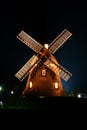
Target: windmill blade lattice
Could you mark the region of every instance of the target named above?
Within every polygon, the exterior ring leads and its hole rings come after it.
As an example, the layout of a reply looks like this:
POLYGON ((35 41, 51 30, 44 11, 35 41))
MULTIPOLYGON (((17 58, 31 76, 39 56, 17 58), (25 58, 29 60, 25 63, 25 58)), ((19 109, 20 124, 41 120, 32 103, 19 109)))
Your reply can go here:
POLYGON ((14 75, 21 81, 29 74, 29 70, 38 62, 39 62, 40 58, 39 60, 38 56, 33 55, 31 58, 32 59, 29 59, 25 65, 14 75))
POLYGON ((58 65, 56 64, 51 60, 47 59, 44 63, 44 65, 45 65, 50 69, 56 74, 59 73, 60 76, 63 80, 67 81, 72 75, 71 73, 59 64, 58 65))
POLYGON ((53 54, 65 43, 65 41, 73 34, 70 32, 66 29, 52 41, 49 46, 49 52, 53 54))
POLYGON ((33 50, 37 53, 44 47, 38 42, 26 33, 23 31, 21 31, 17 36, 18 39, 24 43, 33 50))

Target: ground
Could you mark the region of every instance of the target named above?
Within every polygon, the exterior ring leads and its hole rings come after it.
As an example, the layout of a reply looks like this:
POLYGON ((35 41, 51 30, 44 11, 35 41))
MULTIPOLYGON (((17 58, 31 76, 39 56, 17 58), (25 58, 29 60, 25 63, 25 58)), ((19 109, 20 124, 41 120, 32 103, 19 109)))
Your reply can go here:
POLYGON ((33 98, 29 100, 31 101, 27 101, 25 104, 19 105, 18 104, 16 105, 5 107, 0 109, 0 118, 3 119, 8 120, 8 119, 12 120, 16 119, 14 120, 26 120, 30 121, 33 120, 37 121, 41 121, 41 119, 46 121, 47 120, 51 121, 53 120, 54 122, 54 119, 57 124, 59 120, 60 121, 64 121, 69 120, 67 121, 74 120, 72 121, 76 120, 80 120, 80 121, 86 117, 87 111, 86 113, 87 109, 87 99, 74 97, 47 97, 45 98, 33 98))

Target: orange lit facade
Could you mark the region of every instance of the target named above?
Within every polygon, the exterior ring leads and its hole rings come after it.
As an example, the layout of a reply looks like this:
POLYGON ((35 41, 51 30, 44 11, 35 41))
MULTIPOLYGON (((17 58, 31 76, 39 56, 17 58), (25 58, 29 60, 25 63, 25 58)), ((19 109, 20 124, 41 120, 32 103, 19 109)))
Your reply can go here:
MULTIPOLYGON (((60 73, 56 73, 56 74, 51 70, 44 65, 42 65, 37 68, 32 68, 32 71, 31 69, 30 74, 27 81, 26 86, 22 94, 23 94, 23 97, 30 96, 37 96, 41 97, 44 96, 42 97, 47 96, 65 96, 65 92, 63 88, 59 74, 60 73)), ((50 55, 52 61, 54 61, 57 65, 58 63, 54 57, 53 55, 50 55)))

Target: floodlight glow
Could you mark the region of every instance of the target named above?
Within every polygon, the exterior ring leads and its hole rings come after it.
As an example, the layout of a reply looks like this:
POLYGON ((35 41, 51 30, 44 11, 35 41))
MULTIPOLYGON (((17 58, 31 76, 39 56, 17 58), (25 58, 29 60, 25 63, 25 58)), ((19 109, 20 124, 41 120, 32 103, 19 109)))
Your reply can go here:
POLYGON ((15 91, 11 91, 11 94, 15 93, 13 92, 15 91))
POLYGON ((2 87, 0 85, 0 91, 2 91, 2 87))
POLYGON ((0 101, 0 107, 3 107, 3 103, 4 102, 0 101))
POLYGON ((2 89, 2 87, 0 87, 0 92, 2 89))
POLYGON ((78 94, 77 97, 80 98, 81 98, 81 94, 78 94))
POLYGON ((48 48, 48 44, 44 44, 44 46, 47 50, 48 48))

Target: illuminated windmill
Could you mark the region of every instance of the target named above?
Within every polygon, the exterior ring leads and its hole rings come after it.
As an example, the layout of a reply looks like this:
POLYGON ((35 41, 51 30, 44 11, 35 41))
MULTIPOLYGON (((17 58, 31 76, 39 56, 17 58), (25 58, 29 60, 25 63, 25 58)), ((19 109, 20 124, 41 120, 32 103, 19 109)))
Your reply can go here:
POLYGON ((61 81, 60 77, 61 78, 66 81, 72 76, 72 74, 59 64, 53 55, 64 43, 72 34, 66 28, 62 33, 55 38, 48 46, 48 44, 44 44, 44 46, 43 46, 38 42, 30 36, 23 31, 20 32, 17 36, 18 39, 24 43, 34 51, 35 51, 36 55, 33 55, 27 62, 15 75, 20 81, 23 81, 25 77, 29 76, 25 87, 22 93, 24 97, 32 95, 37 96, 64 96, 65 94, 65 92, 62 85, 61 81))

